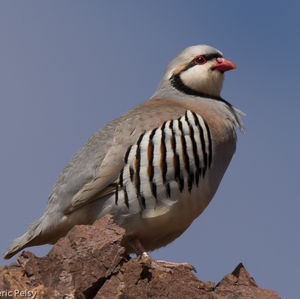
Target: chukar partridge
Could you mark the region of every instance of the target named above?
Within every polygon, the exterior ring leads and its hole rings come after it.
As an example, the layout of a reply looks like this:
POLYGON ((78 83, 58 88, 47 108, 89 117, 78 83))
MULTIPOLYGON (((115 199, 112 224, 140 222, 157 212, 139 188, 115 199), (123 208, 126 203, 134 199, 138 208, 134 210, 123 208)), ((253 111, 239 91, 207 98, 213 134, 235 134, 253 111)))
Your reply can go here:
POLYGON ((112 214, 117 223, 126 229, 124 245, 129 253, 134 251, 138 254, 167 245, 183 233, 193 221, 206 207, 215 193, 236 148, 236 128, 242 128, 241 113, 220 96, 224 72, 236 68, 232 62, 224 58, 221 52, 209 45, 195 45, 187 48, 177 55, 167 67, 153 96, 147 101, 107 124, 90 138, 65 167, 57 180, 49 197, 44 214, 20 237, 15 240, 3 257, 8 259, 25 247, 55 242, 77 224, 90 224, 107 213, 112 214))

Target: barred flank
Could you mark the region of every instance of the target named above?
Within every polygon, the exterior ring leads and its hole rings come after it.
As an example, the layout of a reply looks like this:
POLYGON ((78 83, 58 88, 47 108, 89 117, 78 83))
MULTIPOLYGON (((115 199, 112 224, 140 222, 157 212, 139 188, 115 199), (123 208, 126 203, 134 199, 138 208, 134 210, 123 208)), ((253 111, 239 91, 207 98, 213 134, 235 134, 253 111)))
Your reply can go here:
POLYGON ((213 159, 213 145, 210 130, 208 125, 202 117, 193 112, 188 110, 185 115, 177 119, 164 122, 161 126, 152 130, 141 134, 137 142, 129 147, 124 157, 124 167, 120 173, 118 186, 116 190, 115 201, 117 205, 119 199, 118 192, 123 192, 123 199, 125 204, 129 209, 129 202, 127 189, 133 191, 136 195, 141 210, 146 209, 148 200, 159 201, 163 193, 163 188, 166 196, 171 198, 173 190, 170 184, 173 181, 177 183, 178 192, 186 191, 191 192, 194 186, 198 186, 201 179, 205 177, 207 170, 211 167, 213 159))

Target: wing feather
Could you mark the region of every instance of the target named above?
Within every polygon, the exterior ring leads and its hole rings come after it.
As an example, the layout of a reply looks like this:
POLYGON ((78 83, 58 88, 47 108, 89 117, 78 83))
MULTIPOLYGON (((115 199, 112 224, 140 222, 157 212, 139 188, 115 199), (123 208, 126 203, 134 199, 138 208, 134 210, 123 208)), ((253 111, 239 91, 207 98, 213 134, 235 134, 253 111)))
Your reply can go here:
MULTIPOLYGON (((160 126, 164 122, 168 120, 177 118, 184 114, 185 110, 182 106, 178 106, 182 109, 175 108, 168 104, 163 108, 148 101, 132 110, 114 121, 118 123, 115 127, 113 134, 114 135, 106 154, 97 168, 93 177, 82 186, 73 196, 69 203, 64 209, 64 214, 69 214, 76 210, 97 200, 100 200, 105 197, 114 193, 117 187, 119 174, 124 165, 124 161, 128 148, 137 142, 140 136, 146 131, 148 131, 160 126)), ((98 150, 101 151, 101 146, 98 150)))

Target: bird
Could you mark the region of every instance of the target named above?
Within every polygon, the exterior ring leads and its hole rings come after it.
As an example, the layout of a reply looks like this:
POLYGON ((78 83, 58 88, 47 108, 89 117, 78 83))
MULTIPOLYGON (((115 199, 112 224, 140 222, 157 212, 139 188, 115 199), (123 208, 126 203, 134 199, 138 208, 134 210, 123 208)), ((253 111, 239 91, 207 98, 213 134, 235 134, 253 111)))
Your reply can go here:
POLYGON ((154 93, 149 99, 117 118, 109 122, 86 141, 60 173, 49 196, 44 213, 37 221, 33 223, 23 235, 14 240, 4 255, 4 259, 9 259, 24 248, 45 244, 53 244, 77 224, 91 224, 96 220, 107 214, 111 214, 117 224, 126 229, 122 243, 128 253, 143 254, 165 246, 180 236, 205 209, 215 194, 236 149, 238 129, 243 131, 242 112, 220 96, 225 72, 236 68, 235 64, 223 56, 222 52, 209 45, 194 45, 184 49, 168 64, 154 93))

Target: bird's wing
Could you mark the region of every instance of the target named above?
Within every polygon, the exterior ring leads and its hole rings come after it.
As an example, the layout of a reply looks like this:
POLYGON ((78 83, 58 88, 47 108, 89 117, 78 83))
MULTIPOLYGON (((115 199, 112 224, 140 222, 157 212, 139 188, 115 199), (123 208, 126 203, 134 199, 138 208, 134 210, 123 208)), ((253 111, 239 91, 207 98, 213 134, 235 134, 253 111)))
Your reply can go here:
MULTIPOLYGON (((115 192, 118 178, 121 170, 124 165, 124 158, 127 151, 130 146, 136 143, 140 136, 147 131, 151 130, 160 126, 164 122, 171 119, 176 119, 184 114, 186 110, 182 105, 167 101, 150 100, 135 108, 117 119, 118 123, 113 133, 113 137, 109 147, 100 165, 95 171, 95 175, 78 190, 64 210, 64 214, 69 214, 78 209, 93 202, 109 195, 115 192)), ((99 149, 94 149, 101 151, 101 146, 99 149)))

